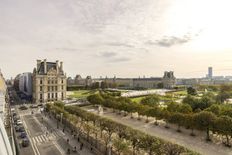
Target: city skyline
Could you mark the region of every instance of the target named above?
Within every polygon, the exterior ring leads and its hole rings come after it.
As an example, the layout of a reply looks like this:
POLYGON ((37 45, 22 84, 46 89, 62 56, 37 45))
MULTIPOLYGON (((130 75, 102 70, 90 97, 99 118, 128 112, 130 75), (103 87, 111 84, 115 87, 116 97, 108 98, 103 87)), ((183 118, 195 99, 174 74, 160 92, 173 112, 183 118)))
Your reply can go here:
POLYGON ((177 0, 173 1, 163 0, 149 0, 145 1, 133 0, 122 2, 118 0, 106 1, 61 1, 49 0, 44 2, 24 0, 19 2, 11 2, 4 0, 0 3, 0 17, 3 21, 0 25, 0 48, 1 52, 0 63, 0 67, 3 73, 6 78, 15 77, 18 73, 27 72, 32 72, 37 59, 43 59, 47 58, 48 61, 61 60, 64 62, 64 69, 68 76, 74 77, 77 73, 85 76, 90 75, 94 77, 107 76, 112 78, 115 74, 117 77, 162 76, 164 71, 174 71, 176 77, 180 78, 185 77, 203 77, 207 71, 208 66, 213 66, 215 75, 232 75, 232 62, 230 58, 232 56, 230 40, 232 23, 228 20, 232 11, 230 10, 231 2, 227 0, 219 1, 207 1, 194 0, 185 1, 177 0))

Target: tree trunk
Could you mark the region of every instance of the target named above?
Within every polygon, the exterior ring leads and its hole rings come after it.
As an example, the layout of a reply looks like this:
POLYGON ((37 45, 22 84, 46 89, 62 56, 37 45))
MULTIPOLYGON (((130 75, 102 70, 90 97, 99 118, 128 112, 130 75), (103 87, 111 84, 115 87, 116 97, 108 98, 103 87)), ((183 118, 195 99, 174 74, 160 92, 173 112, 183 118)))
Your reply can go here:
POLYGON ((189 135, 194 136, 195 136, 194 132, 194 128, 191 128, 191 134, 189 135))
POLYGON ((181 128, 180 130, 181 127, 178 123, 178 127, 177 132, 181 132, 181 128))
POLYGON ((135 155, 135 146, 132 147, 133 150, 132 155, 135 155))
POLYGON ((155 123, 153 124, 158 125, 158 121, 159 120, 155 119, 155 123))
POLYGON ((149 155, 152 155, 152 151, 153 150, 149 149, 149 155))
POLYGON ((206 129, 207 135, 206 140, 209 141, 211 141, 209 133, 209 128, 206 129))
POLYGON ((167 121, 166 120, 165 128, 169 129, 169 126, 167 121))
POLYGON ((96 142, 95 145, 97 149, 97 133, 95 133, 95 138, 96 142))
POLYGON ((227 146, 230 147, 230 140, 228 135, 226 135, 227 141, 227 146))
POLYGON ((133 113, 131 111, 131 120, 133 117, 133 113))
POLYGON ((148 117, 149 118, 147 115, 146 123, 150 122, 149 121, 148 117))
POLYGON ((138 115, 138 120, 141 120, 139 113, 138 115))

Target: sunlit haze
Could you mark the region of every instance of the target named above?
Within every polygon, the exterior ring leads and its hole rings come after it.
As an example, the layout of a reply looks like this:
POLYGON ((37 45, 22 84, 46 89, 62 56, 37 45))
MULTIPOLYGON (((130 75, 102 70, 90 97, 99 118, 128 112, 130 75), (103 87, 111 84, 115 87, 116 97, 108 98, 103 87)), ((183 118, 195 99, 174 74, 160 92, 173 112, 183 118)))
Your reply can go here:
POLYGON ((19 73, 32 71, 36 64, 36 59, 46 59, 49 61, 60 60, 64 62, 64 69, 68 76, 73 76, 79 74, 85 76, 90 75, 94 77, 104 76, 113 77, 115 74, 117 77, 162 76, 165 70, 173 70, 176 77, 203 77, 207 72, 207 67, 212 65, 215 70, 215 75, 232 75, 232 46, 231 42, 232 30, 231 10, 232 0, 139 0, 56 0, 23 0, 17 1, 1 0, 0 5, 0 49, 1 53, 0 60, 0 67, 3 73, 6 78, 14 77, 19 73))

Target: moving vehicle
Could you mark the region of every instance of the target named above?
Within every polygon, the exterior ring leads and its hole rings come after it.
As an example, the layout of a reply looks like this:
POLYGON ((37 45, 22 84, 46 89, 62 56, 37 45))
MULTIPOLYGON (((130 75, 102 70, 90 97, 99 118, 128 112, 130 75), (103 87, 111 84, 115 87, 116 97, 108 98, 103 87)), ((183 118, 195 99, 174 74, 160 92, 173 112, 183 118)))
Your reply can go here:
POLYGON ((21 132, 20 137, 22 138, 26 138, 27 136, 26 132, 21 132))
POLYGON ((25 137, 22 141, 22 146, 25 147, 29 146, 29 140, 26 138, 25 137))
POLYGON ((24 105, 22 106, 20 106, 19 109, 22 110, 27 110, 28 108, 24 105))
POLYGON ((16 126, 17 125, 18 126, 23 124, 21 120, 17 120, 16 126))
POLYGON ((38 108, 38 105, 31 105, 30 108, 38 108))

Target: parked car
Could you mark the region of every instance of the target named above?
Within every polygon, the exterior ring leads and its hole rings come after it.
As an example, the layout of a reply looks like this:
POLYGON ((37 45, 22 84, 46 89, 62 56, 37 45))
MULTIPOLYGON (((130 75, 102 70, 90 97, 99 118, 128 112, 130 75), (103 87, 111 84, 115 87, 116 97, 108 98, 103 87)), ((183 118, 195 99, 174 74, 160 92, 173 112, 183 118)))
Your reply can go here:
POLYGON ((37 105, 39 106, 43 106, 43 104, 41 103, 39 104, 37 105))
POLYGON ((22 146, 25 147, 29 146, 29 140, 26 138, 25 137, 22 141, 22 146))
POLYGON ((14 116, 13 119, 14 123, 18 123, 16 122, 21 119, 20 118, 19 116, 14 116))
POLYGON ((22 110, 27 110, 28 108, 27 107, 23 105, 24 106, 20 106, 19 109, 22 110))
POLYGON ((19 132, 20 126, 15 126, 16 133, 17 132, 19 132))
POLYGON ((31 105, 30 108, 38 108, 38 105, 31 105))
POLYGON ((17 121, 16 125, 19 126, 19 125, 23 125, 22 121, 21 120, 17 120, 17 121))
POLYGON ((21 132, 20 137, 22 138, 26 138, 27 136, 26 132, 21 132))
POLYGON ((13 117, 17 116, 17 113, 15 112, 13 112, 12 116, 13 114, 13 117))
POLYGON ((25 132, 25 128, 22 126, 20 126, 18 131, 21 132, 25 132))

